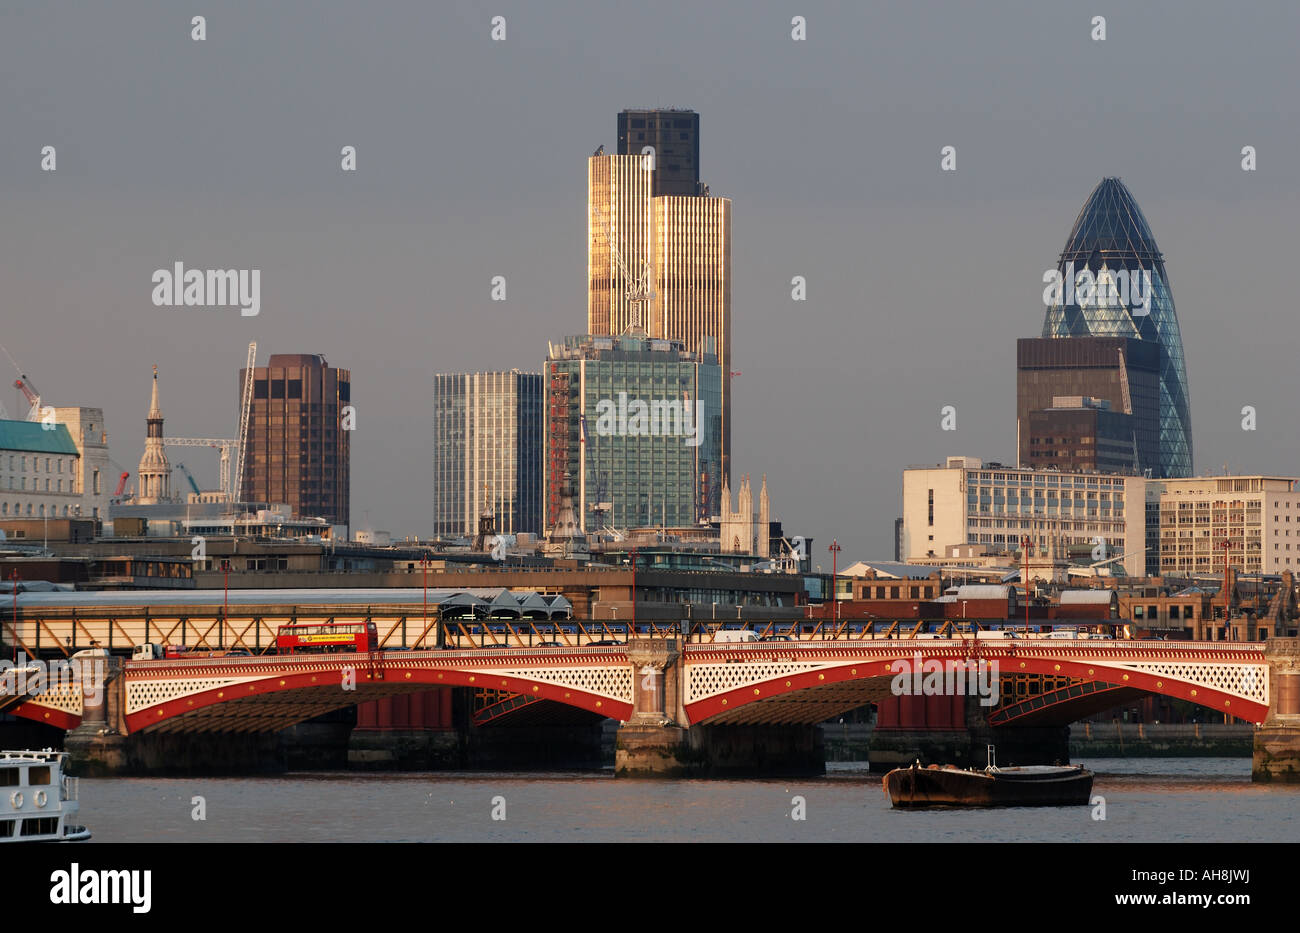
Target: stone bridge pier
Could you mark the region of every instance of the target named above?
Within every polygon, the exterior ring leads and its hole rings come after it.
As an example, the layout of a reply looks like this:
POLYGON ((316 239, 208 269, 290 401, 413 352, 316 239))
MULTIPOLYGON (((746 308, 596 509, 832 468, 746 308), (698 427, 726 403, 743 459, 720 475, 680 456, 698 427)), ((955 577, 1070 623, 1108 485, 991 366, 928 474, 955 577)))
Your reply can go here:
POLYGON ((1268 638, 1265 644, 1265 655, 1270 671, 1269 709, 1268 716, 1255 733, 1251 780, 1262 782, 1300 783, 1300 638, 1268 638))
POLYGON ((127 730, 125 720, 125 690, 124 665, 123 659, 106 655, 82 659, 81 680, 83 711, 80 724, 68 732, 64 747, 71 755, 73 764, 79 774, 94 776, 124 772, 127 765, 127 730))
POLYGON ((721 776, 733 775, 798 776, 821 774, 825 769, 821 733, 817 725, 689 725, 685 707, 685 672, 682 653, 675 639, 634 639, 628 642, 628 657, 633 673, 633 716, 619 728, 616 740, 615 775, 644 777, 721 776))

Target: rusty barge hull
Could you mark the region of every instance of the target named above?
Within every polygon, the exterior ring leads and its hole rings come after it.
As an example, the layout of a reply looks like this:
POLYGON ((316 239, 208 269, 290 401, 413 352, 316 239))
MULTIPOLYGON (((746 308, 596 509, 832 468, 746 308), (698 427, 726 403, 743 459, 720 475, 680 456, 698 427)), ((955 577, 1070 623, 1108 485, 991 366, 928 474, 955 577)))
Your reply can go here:
POLYGON ((884 784, 894 806, 900 808, 963 807, 1067 806, 1088 804, 1094 775, 1081 767, 1029 767, 979 771, 963 770, 952 767, 912 767, 892 770, 885 776, 884 784))

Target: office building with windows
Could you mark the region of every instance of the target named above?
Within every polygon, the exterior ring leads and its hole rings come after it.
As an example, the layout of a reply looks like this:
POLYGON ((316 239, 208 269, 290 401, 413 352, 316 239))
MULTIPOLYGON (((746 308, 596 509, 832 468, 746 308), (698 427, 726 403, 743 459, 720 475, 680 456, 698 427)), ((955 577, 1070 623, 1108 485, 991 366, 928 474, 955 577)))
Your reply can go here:
POLYGON ((1018 465, 1028 468, 1093 469, 1156 475, 1160 468, 1160 354, 1157 345, 1128 337, 1079 337, 1071 338, 1025 338, 1017 341, 1017 421, 1018 465))
POLYGON ((1107 560, 1118 557, 1124 573, 1138 576, 1146 572, 1143 557, 1146 541, 1143 477, 1014 468, 969 457, 949 457, 944 464, 932 467, 908 467, 903 474, 903 532, 905 560, 916 564, 947 556, 950 546, 979 545, 990 555, 1004 554, 1012 564, 1025 536, 1030 539, 1036 556, 1053 554, 1062 558, 1073 552, 1097 550, 1107 560))
POLYGON ((551 525, 558 518, 567 489, 571 490, 577 517, 585 533, 653 526, 678 527, 707 523, 721 508, 722 373, 709 340, 702 351, 692 352, 679 342, 631 334, 620 336, 575 336, 551 345, 546 364, 546 521, 551 525))
MULTIPOLYGON (((266 366, 254 368, 253 391, 240 502, 288 503, 299 517, 320 517, 337 526, 350 524, 350 436, 355 414, 351 410, 351 371, 332 367, 319 354, 272 354, 266 366)), ((241 368, 239 389, 241 408, 246 371, 241 368)))
POLYGON ((1030 411, 1028 423, 1028 456, 1021 459, 1021 465, 1031 469, 1055 468, 1067 472, 1137 473, 1139 461, 1132 414, 1112 411, 1108 400, 1086 397, 1054 397, 1052 408, 1030 411))
POLYGON ((66 425, 56 424, 49 430, 40 422, 0 420, 0 519, 22 519, 92 517, 84 503, 81 477, 81 455, 66 425))
POLYGON ((1228 565, 1246 573, 1275 574, 1300 571, 1300 497, 1296 478, 1255 475, 1236 475, 1147 481, 1146 487, 1146 520, 1149 541, 1148 572, 1167 575, 1222 574, 1226 550, 1228 565))
POLYGON ((543 447, 545 433, 542 373, 504 372, 437 374, 434 379, 434 534, 444 537, 475 536, 480 516, 489 510, 494 519, 494 528, 499 534, 543 533, 543 447))
POLYGON ((709 196, 707 186, 700 186, 698 194, 668 193, 686 185, 657 186, 660 173, 669 171, 661 153, 652 163, 640 154, 597 155, 588 160, 588 334, 606 336, 643 333, 651 338, 681 342, 689 353, 710 352, 719 360, 722 381, 721 424, 722 472, 730 480, 730 446, 732 350, 731 297, 731 199, 709 196))

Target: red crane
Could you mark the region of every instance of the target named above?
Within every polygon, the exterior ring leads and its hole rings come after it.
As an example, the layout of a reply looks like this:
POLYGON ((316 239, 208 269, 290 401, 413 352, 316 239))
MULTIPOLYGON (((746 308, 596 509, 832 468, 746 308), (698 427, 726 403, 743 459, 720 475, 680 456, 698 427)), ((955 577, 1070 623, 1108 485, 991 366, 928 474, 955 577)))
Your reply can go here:
POLYGON ((26 399, 30 407, 27 420, 32 421, 40 420, 41 406, 41 397, 26 375, 14 381, 14 387, 18 389, 26 399))

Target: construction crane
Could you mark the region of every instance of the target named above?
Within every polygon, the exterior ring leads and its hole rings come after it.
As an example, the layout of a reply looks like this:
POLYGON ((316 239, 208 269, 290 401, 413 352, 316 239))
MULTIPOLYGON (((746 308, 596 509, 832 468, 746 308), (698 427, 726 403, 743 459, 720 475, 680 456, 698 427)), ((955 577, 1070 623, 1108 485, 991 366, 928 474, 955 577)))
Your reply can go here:
POLYGON ((220 465, 219 482, 220 488, 226 492, 230 501, 234 501, 230 464, 232 460, 231 452, 239 446, 239 441, 235 439, 203 438, 163 438, 163 444, 170 446, 193 447, 208 447, 218 449, 220 453, 220 465))
POLYGON ((242 395, 241 416, 238 437, 239 448, 237 464, 233 481, 233 494, 230 500, 232 504, 242 495, 242 485, 254 382, 254 371, 257 343, 249 342, 245 383, 242 395))
POLYGON ((242 494, 241 484, 244 461, 243 453, 246 443, 252 391, 252 378, 257 342, 252 342, 249 346, 246 380, 241 400, 239 437, 233 439, 219 438, 163 438, 163 444, 170 446, 206 447, 218 449, 220 453, 219 486, 225 491, 228 503, 234 503, 242 494), (238 451, 238 456, 232 456, 233 451, 238 451), (232 463, 236 466, 232 471, 232 463))
POLYGON ((127 492, 127 482, 131 474, 124 466, 110 456, 107 461, 111 467, 121 471, 116 488, 109 500, 111 504, 120 504, 128 502, 134 498, 134 491, 127 492))
POLYGON ((1117 351, 1119 358, 1119 375, 1122 397, 1123 412, 1128 415, 1133 413, 1129 379, 1126 363, 1126 359, 1123 347, 1118 347, 1117 351))
MULTIPOLYGON (((20 376, 13 384, 23 395, 29 405, 29 409, 26 420, 34 422, 41 420, 42 412, 41 396, 33 384, 30 378, 5 347, 0 344, 0 352, 3 352, 20 376)), ((0 406, 0 412, 4 412, 3 406, 0 406)))
POLYGON ((612 224, 612 218, 605 218, 602 208, 597 204, 595 225, 602 235, 621 276, 627 284, 624 296, 633 313, 628 329, 644 323, 640 311, 642 306, 647 305, 656 298, 653 288, 653 267, 647 259, 642 259, 641 264, 642 268, 639 275, 634 276, 623 254, 620 243, 616 244, 612 224))
POLYGON ((27 416, 27 420, 33 422, 41 420, 42 407, 40 394, 36 390, 29 377, 22 375, 19 379, 15 380, 14 385, 25 397, 30 407, 27 416))
POLYGON ((195 495, 200 495, 201 492, 192 474, 184 464, 178 462, 176 468, 179 471, 184 475, 195 495))

